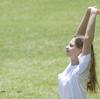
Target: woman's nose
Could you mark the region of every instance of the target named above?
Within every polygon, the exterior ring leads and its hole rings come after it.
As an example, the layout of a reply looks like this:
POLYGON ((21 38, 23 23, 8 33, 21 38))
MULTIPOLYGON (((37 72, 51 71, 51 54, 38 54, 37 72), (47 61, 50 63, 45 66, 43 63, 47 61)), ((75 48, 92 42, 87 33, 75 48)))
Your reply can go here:
POLYGON ((66 49, 68 49, 69 45, 68 46, 67 44, 66 49))

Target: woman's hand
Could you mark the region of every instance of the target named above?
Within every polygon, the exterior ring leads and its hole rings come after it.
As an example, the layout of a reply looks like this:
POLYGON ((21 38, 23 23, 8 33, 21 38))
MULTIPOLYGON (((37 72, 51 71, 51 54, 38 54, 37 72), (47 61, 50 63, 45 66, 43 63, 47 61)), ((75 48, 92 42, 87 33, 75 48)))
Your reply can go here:
POLYGON ((92 7, 88 7, 87 11, 90 15, 90 13, 93 14, 93 13, 96 14, 100 14, 100 10, 96 8, 98 7, 96 6, 92 7))

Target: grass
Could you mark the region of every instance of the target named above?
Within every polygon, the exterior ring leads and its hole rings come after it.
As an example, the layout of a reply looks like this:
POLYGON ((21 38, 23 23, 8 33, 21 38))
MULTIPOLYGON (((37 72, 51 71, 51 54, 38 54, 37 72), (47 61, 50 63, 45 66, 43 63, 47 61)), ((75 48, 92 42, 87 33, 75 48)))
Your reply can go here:
MULTIPOLYGON (((100 8, 100 4, 99 6, 100 1, 98 0, 97 1, 93 0, 89 1, 85 0, 86 1, 79 0, 75 1, 75 0, 71 1, 65 0, 17 0, 0 0, 0 23, 1 21, 0 28, 0 99, 59 99, 58 88, 58 80, 57 75, 63 71, 67 66, 69 60, 65 55, 65 47, 72 38, 88 6, 92 6, 97 5, 99 9, 100 8)), ((98 16, 97 19, 96 24, 96 28, 95 33, 96 31, 94 42, 95 50, 98 55, 96 57, 98 69, 97 68, 98 79, 100 83, 100 80, 99 75, 100 75, 99 71, 100 55, 99 49, 100 34, 99 36, 100 31, 99 26, 100 28, 100 16, 98 16)), ((100 92, 96 95, 92 94, 88 94, 88 99, 99 99, 100 95, 100 92)))

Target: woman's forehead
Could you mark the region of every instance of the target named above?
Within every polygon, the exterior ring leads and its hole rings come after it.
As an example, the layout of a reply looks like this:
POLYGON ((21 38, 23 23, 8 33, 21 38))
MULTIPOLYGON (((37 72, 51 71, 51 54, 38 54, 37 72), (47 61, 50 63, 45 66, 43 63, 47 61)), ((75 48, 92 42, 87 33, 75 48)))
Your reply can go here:
POLYGON ((71 44, 75 44, 75 38, 73 38, 70 42, 71 44))

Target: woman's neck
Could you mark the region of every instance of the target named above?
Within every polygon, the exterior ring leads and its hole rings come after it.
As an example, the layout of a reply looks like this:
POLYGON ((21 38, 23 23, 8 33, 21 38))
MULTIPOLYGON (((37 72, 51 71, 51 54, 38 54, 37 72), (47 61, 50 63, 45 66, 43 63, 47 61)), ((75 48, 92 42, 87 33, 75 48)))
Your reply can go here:
POLYGON ((80 64, 79 63, 79 62, 78 58, 74 58, 76 59, 71 59, 71 66, 76 65, 80 64))

